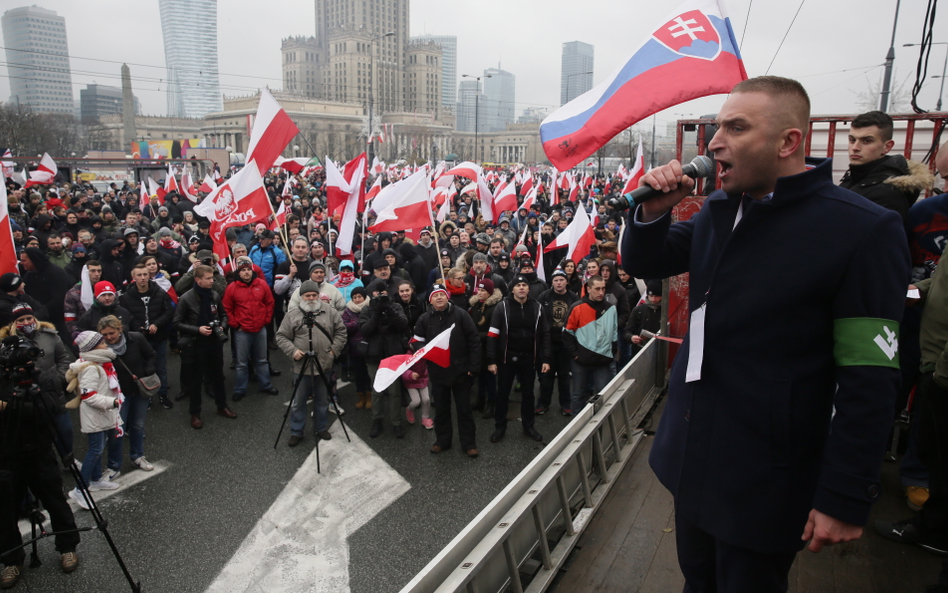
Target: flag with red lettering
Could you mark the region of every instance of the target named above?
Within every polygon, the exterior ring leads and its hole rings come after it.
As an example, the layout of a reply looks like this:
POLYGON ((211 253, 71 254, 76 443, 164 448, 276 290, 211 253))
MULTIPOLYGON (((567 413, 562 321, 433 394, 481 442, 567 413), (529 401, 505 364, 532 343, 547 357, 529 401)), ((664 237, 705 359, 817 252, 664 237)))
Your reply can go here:
POLYGON ((730 92, 733 86, 747 77, 729 19, 719 0, 688 0, 669 15, 637 49, 632 56, 599 85, 563 106, 545 119, 539 128, 544 151, 554 165, 561 169, 569 169, 603 146, 619 132, 661 110, 703 96, 730 92))
MULTIPOLYGON (((372 385, 376 392, 383 392, 399 378, 407 370, 420 360, 428 360, 441 367, 446 368, 450 366, 450 337, 455 325, 453 324, 418 350, 413 354, 396 355, 381 360, 372 385)), ((425 337, 416 335, 411 339, 412 343, 425 342, 425 337)))
POLYGON ((195 213, 211 221, 210 234, 214 244, 214 253, 218 254, 222 263, 230 257, 225 232, 227 228, 250 224, 267 219, 272 212, 268 195, 264 187, 262 178, 258 168, 245 166, 221 185, 194 208, 195 213))
POLYGON ((273 97, 267 88, 263 88, 261 92, 260 100, 250 137, 249 147, 246 156, 248 166, 254 160, 261 175, 274 165, 276 160, 293 137, 299 133, 299 129, 273 97))
POLYGON ((29 173, 29 180, 25 183, 24 190, 35 185, 44 185, 53 183, 58 171, 58 167, 48 153, 44 153, 42 157, 41 161, 36 170, 29 173))
POLYGON ((543 251, 547 252, 565 247, 569 248, 565 258, 579 261, 589 255, 590 249, 595 242, 595 234, 584 206, 579 204, 573 219, 563 232, 554 239, 543 251))

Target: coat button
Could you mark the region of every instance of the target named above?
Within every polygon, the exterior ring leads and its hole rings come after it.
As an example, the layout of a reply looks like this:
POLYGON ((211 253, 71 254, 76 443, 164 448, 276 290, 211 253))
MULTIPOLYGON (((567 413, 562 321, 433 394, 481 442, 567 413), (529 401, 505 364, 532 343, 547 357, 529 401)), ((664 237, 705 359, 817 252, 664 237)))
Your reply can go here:
POLYGON ((880 488, 877 484, 873 484, 867 487, 867 494, 871 499, 875 499, 879 497, 880 492, 880 488))

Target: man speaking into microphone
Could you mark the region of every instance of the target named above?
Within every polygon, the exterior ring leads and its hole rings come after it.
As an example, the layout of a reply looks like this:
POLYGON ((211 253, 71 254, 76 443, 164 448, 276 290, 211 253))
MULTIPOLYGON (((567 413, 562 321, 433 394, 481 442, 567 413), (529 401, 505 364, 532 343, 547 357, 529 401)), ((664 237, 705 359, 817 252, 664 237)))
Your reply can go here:
POLYGON ((880 496, 880 470, 899 378, 898 329, 910 269, 907 242, 898 215, 833 184, 831 159, 805 159, 804 150, 810 109, 806 90, 796 81, 767 75, 738 83, 716 117, 719 128, 708 146, 716 161, 722 189, 711 194, 693 219, 672 224, 670 210, 693 190, 694 182, 676 161, 651 170, 640 182, 662 192, 631 211, 622 247, 624 268, 633 277, 662 278, 690 271, 690 328, 672 366, 668 398, 650 455, 650 466, 675 498, 677 547, 687 591, 785 591, 793 557, 807 542, 810 550, 860 537, 872 503, 880 496))

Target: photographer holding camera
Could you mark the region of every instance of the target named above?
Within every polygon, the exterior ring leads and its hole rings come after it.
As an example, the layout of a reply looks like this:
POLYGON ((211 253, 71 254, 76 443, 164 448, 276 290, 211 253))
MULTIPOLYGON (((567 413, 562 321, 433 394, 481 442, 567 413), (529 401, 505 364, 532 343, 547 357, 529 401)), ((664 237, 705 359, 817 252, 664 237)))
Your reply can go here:
POLYGON ((287 312, 277 332, 275 340, 280 349, 294 360, 294 381, 301 380, 292 403, 291 434, 288 443, 292 448, 302 442, 306 419, 306 406, 308 397, 312 393, 314 400, 314 430, 317 439, 330 440, 331 436, 328 430, 328 395, 323 377, 317 377, 322 372, 331 373, 334 362, 342 352, 347 340, 347 331, 341 316, 329 303, 322 301, 317 283, 309 279, 300 286, 301 299, 299 306, 287 312), (310 351, 316 356, 319 364, 311 363, 304 369, 303 357, 310 351), (300 373, 306 374, 300 379, 300 373))
POLYGON ((78 558, 74 550, 80 541, 73 515, 65 496, 58 462, 51 446, 57 438, 53 433, 64 420, 69 433, 63 435, 71 455, 72 428, 64 408, 63 382, 71 357, 51 324, 37 322, 30 307, 23 303, 13 308, 14 322, 0 330, 3 343, 0 352, 2 366, 25 366, 25 360, 32 360, 39 371, 37 390, 31 387, 27 393, 17 393, 17 385, 23 378, 3 376, 0 382, 0 552, 8 552, 0 560, 5 566, 0 577, 0 586, 5 589, 13 587, 20 579, 25 556, 18 524, 18 513, 27 488, 41 501, 51 520, 53 531, 64 532, 55 537, 55 546, 61 555, 61 569, 69 573, 78 567, 78 558))
MULTIPOLYGON (((365 357, 370 376, 375 377, 381 360, 387 357, 405 353, 408 349, 407 339, 408 321, 403 309, 398 303, 394 303, 389 293, 387 280, 379 277, 370 284, 368 290, 371 296, 368 306, 364 307, 360 313, 359 326, 364 339, 368 345, 365 357)), ((384 393, 372 392, 373 422, 370 437, 375 439, 382 433, 384 425, 384 413, 383 396, 388 400, 389 416, 393 425, 393 431, 396 438, 404 438, 404 433, 401 423, 401 390, 398 382, 393 382, 384 393)))
POLYGON ((228 408, 224 388, 223 365, 223 344, 227 339, 222 328, 227 326, 227 317, 219 294, 212 289, 215 281, 214 270, 211 266, 199 265, 194 270, 194 287, 180 297, 173 323, 179 334, 179 346, 181 350, 180 381, 190 402, 191 427, 199 430, 204 426, 201 417, 201 390, 206 372, 209 376, 219 416, 235 420, 237 415, 228 408))

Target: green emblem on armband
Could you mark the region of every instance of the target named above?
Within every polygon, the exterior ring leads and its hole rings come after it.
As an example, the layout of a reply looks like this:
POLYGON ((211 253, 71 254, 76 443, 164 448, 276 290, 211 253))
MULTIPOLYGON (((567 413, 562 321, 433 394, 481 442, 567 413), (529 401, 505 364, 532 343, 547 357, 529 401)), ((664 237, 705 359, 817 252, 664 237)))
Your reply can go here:
POLYGON ((899 368, 898 347, 899 323, 893 320, 873 318, 848 318, 834 320, 834 355, 837 366, 879 366, 899 368))

